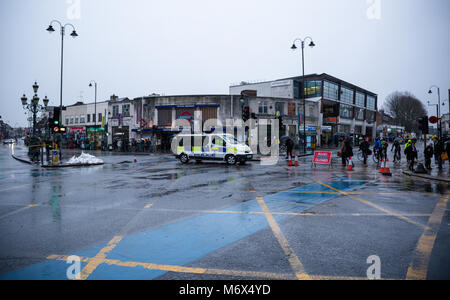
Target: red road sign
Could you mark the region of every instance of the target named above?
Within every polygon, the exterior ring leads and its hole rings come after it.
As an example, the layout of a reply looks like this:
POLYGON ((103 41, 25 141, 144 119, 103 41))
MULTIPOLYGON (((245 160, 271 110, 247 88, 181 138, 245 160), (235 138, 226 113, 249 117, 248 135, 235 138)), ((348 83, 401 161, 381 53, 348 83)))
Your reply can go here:
POLYGON ((429 122, 432 124, 434 124, 438 123, 439 119, 437 117, 433 116, 429 118, 429 122))
POLYGON ((314 158, 313 163, 318 164, 331 164, 331 159, 332 153, 330 152, 315 152, 314 154, 314 158))

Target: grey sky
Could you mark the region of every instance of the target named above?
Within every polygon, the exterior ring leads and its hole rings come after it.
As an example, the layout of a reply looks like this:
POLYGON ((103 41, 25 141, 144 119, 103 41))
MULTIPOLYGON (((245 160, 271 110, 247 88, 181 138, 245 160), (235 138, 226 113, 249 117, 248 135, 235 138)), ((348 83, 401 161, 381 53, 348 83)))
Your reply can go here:
POLYGON ((424 102, 431 100, 437 103, 437 96, 426 93, 431 85, 441 86, 442 99, 447 100, 450 86, 450 0, 381 0, 381 19, 369 19, 367 12, 373 0, 317 0, 313 1, 291 0, 230 0, 224 1, 202 0, 81 0, 80 18, 76 19, 76 10, 69 10, 78 0, 1 0, 0 5, 0 42, 1 46, 0 65, 0 115, 13 125, 27 123, 19 100, 23 92, 32 97, 31 86, 36 79, 41 87, 38 95, 50 97, 50 105, 59 105, 59 79, 60 43, 59 28, 51 35, 45 31, 52 19, 75 24, 79 37, 75 39, 65 36, 65 65, 64 104, 69 105, 79 100, 82 90, 84 103, 93 101, 94 90, 87 87, 91 79, 99 83, 99 100, 107 100, 111 94, 132 98, 155 93, 168 95, 185 94, 227 94, 229 85, 243 81, 272 80, 301 74, 301 53, 289 50, 293 40, 298 37, 312 36, 317 46, 306 50, 306 73, 327 73, 377 93, 381 103, 393 90, 410 91, 424 102))

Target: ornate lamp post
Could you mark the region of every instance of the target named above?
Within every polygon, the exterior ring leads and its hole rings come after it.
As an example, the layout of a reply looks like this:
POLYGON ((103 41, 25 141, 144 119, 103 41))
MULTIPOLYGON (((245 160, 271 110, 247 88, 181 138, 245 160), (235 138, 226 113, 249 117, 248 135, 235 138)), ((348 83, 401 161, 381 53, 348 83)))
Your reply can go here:
POLYGON ((24 109, 32 113, 33 130, 32 135, 31 141, 31 145, 29 148, 29 155, 33 158, 31 159, 36 159, 36 154, 39 154, 38 147, 39 140, 36 135, 37 127, 37 113, 45 110, 48 105, 49 100, 46 96, 43 100, 43 106, 38 103, 40 99, 37 94, 39 87, 39 85, 35 82, 33 86, 34 95, 28 104, 28 100, 25 94, 21 97, 21 103, 24 109))
POLYGON ((297 50, 296 42, 301 42, 302 56, 302 71, 303 75, 302 79, 303 85, 303 93, 302 91, 303 99, 303 138, 304 152, 306 153, 307 149, 306 134, 306 99, 304 90, 305 88, 305 71, 304 56, 305 42, 310 39, 310 44, 308 45, 312 48, 316 46, 311 37, 307 37, 304 39, 295 39, 291 48, 293 50, 297 50))

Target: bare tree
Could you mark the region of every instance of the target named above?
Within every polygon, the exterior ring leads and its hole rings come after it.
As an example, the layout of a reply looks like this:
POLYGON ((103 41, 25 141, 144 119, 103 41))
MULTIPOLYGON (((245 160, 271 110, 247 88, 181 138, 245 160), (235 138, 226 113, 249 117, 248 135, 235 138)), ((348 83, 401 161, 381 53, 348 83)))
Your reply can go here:
POLYGON ((407 132, 419 132, 417 120, 421 117, 427 116, 427 112, 426 108, 423 103, 412 94, 408 92, 401 92, 397 91, 387 96, 385 104, 385 109, 388 114, 395 120, 396 124, 400 126, 404 126, 407 132))

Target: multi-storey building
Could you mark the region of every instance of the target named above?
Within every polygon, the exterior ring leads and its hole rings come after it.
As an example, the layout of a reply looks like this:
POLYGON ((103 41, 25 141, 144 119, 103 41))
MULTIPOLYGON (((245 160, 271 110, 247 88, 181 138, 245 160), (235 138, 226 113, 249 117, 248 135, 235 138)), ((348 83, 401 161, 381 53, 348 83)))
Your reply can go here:
MULTIPOLYGON (((376 128, 377 94, 327 74, 313 74, 304 76, 295 77, 272 81, 257 83, 243 83, 230 87, 230 94, 237 95, 243 92, 252 93, 256 96, 261 97, 276 97, 300 100, 301 106, 303 105, 302 99, 306 98, 307 104, 305 111, 306 119, 310 117, 318 119, 317 135, 321 138, 316 142, 324 144, 330 144, 330 141, 335 141, 335 137, 340 133, 351 135, 360 136, 375 137, 376 133, 376 128), (310 102, 317 103, 316 108, 310 102)), ((300 111, 300 115, 303 116, 303 108, 300 111)), ((308 120, 306 120, 306 126, 308 126, 308 120)))

